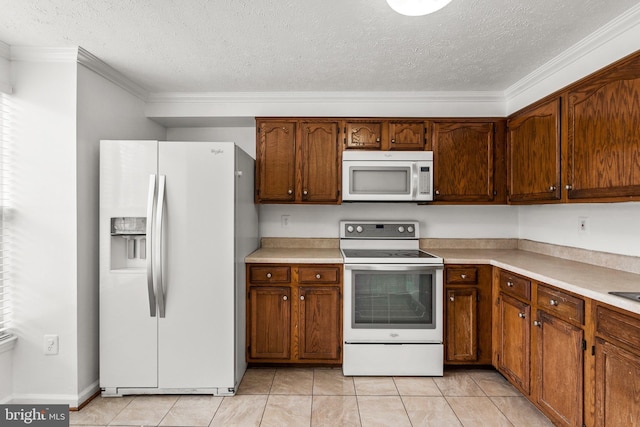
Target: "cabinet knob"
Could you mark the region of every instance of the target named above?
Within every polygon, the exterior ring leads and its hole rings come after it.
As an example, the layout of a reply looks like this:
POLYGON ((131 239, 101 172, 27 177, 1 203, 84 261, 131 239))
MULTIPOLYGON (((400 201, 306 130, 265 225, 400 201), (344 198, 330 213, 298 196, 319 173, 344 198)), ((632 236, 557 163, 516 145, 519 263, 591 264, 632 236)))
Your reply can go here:
POLYGON ((437 195, 441 194, 440 193, 439 190, 436 190, 435 193, 437 195))
POLYGON ((550 299, 549 304, 552 306, 558 306, 559 304, 560 303, 556 300, 552 299, 550 299))
POLYGON ((452 303, 453 302, 455 301, 455 297, 454 296, 450 296, 449 299, 452 303))
POLYGON ((287 192, 287 194, 291 195, 292 193, 293 195, 293 190, 291 189, 290 188, 287 192))
POLYGON ((572 190, 572 185, 568 184, 566 186, 565 184, 565 189, 568 190, 572 190))
POLYGON ((524 312, 519 312, 518 315, 518 317, 523 319, 527 317, 526 316, 524 312))
POLYGON ((320 279, 321 277, 321 276, 319 273, 315 275, 316 280, 317 279, 320 279))
POLYGON ((301 301, 304 301, 305 299, 304 295, 300 295, 300 297, 299 297, 301 301))
POLYGON ((287 301, 288 299, 288 297, 289 296, 285 295, 282 297, 283 301, 287 301))
POLYGON ((376 142, 380 142, 381 140, 381 139, 379 136, 377 139, 376 137, 376 142))
POLYGON ((267 273, 266 276, 269 280, 272 276, 272 274, 271 273, 267 273))
POLYGON ((308 191, 306 190, 305 190, 303 191, 303 195, 306 195, 304 196, 308 195, 308 191))
POLYGON ((507 287, 512 287, 514 286, 513 282, 509 281, 507 283, 507 287))
POLYGON ((553 185, 549 187, 549 191, 553 192, 554 190, 555 192, 557 187, 554 185, 553 185))
POLYGON ((533 323, 534 326, 539 327, 543 324, 539 321, 535 320, 533 323))
POLYGON ((459 276, 463 279, 465 279, 467 277, 466 274, 462 274, 459 276))
POLYGON ((395 143, 397 141, 395 139, 391 139, 391 143, 395 143))

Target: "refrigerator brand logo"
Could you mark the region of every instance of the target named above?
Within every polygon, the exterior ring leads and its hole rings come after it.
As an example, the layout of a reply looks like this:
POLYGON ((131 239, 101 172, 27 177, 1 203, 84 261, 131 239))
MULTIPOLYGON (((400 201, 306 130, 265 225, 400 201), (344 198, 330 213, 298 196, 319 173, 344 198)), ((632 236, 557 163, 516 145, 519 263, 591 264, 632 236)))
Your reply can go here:
POLYGON ((224 153, 224 150, 220 149, 211 149, 210 152, 215 155, 221 154, 224 153))
POLYGON ((0 420, 0 425, 5 426, 21 426, 28 425, 39 426, 69 426, 69 409, 68 405, 50 405, 46 406, 34 405, 1 405, 2 410, 0 420))

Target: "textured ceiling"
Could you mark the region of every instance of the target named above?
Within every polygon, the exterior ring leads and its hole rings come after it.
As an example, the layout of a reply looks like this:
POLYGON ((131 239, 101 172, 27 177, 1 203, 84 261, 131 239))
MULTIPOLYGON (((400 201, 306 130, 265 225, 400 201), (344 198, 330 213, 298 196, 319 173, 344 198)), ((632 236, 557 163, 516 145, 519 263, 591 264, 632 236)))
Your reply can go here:
POLYGON ((505 89, 571 46, 637 4, 638 0, 455 0, 441 11, 422 17, 404 17, 393 12, 383 0, 26 0, 0 0, 0 41, 16 46, 81 46, 151 92, 399 91, 492 91, 505 89))

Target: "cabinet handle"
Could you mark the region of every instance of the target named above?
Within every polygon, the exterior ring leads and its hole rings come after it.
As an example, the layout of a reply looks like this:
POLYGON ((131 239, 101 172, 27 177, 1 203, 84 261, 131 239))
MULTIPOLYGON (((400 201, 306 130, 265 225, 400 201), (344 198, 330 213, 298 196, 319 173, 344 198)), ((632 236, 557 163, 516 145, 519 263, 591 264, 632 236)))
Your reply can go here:
POLYGON ((568 190, 572 190, 572 185, 568 184, 566 186, 565 184, 565 189, 568 190))
POLYGON ((306 190, 305 190, 303 191, 303 195, 306 195, 304 196, 308 195, 308 191, 306 190))
POLYGON ((395 139, 391 139, 391 143, 395 143, 397 141, 395 139))
POLYGON ((291 189, 290 188, 287 192, 288 196, 289 195, 293 194, 293 190, 291 189))
POLYGON ((507 283, 507 287, 512 287, 514 286, 513 282, 509 281, 507 283))
POLYGON ((539 321, 535 320, 533 323, 534 326, 539 327, 543 324, 539 321))
POLYGON ((266 276, 269 280, 272 276, 272 274, 271 273, 267 273, 266 276))
POLYGON ((465 279, 467 277, 466 274, 462 274, 460 275, 461 279, 465 279))
POLYGON ((526 316, 524 312, 519 312, 518 314, 519 318, 523 318, 522 319, 526 318, 526 316))
POLYGON ((450 296, 449 299, 452 303, 453 302, 455 301, 455 297, 454 296, 450 296))
POLYGON ((300 297, 299 297, 301 301, 304 301, 305 299, 304 295, 300 295, 300 297))
POLYGON ((436 190, 435 193, 436 195, 440 195, 440 194, 439 190, 436 190))
POLYGON ((288 297, 289 296, 285 295, 282 297, 283 301, 287 301, 288 299, 288 297))
POLYGON ((321 276, 319 273, 315 275, 316 280, 317 279, 320 279, 321 277, 321 276))
POLYGON ((556 300, 552 299, 550 299, 549 304, 552 306, 558 306, 559 304, 560 303, 556 300))
POLYGON ((554 185, 553 185, 549 187, 549 191, 553 192, 554 190, 555 192, 557 187, 554 185))
POLYGON ((380 142, 381 140, 380 136, 379 138, 378 136, 376 139, 376 142, 380 142))

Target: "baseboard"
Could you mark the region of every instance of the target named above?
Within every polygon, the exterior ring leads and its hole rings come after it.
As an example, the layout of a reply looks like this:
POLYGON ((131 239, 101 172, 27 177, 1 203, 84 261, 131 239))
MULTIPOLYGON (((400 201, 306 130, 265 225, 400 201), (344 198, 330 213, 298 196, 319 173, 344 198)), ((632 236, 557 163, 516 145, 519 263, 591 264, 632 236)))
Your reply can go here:
POLYGON ((69 405, 70 409, 77 409, 83 406, 85 402, 89 401, 99 390, 99 382, 97 379, 96 381, 84 389, 77 395, 63 394, 65 395, 51 394, 15 394, 5 403, 18 404, 58 404, 69 405))

